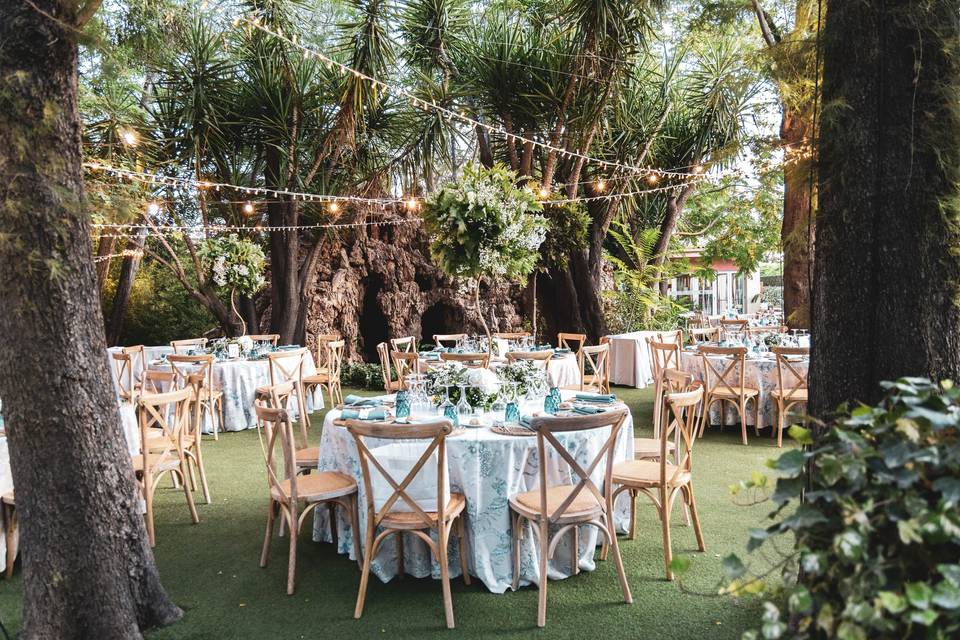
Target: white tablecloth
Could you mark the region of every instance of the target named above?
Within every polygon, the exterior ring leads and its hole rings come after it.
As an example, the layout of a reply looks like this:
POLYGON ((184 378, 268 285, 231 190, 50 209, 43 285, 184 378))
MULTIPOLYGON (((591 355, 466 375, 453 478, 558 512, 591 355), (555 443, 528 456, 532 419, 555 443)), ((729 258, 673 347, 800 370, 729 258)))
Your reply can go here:
MULTIPOLYGON (((768 357, 760 359, 746 359, 745 386, 751 388, 757 388, 760 392, 759 408, 760 426, 776 426, 776 406, 770 393, 777 388, 777 366, 775 358, 768 357)), ((704 367, 701 354, 686 350, 681 353, 681 367, 699 380, 704 381, 704 367)), ((723 424, 728 425, 740 424, 739 414, 731 408, 729 403, 724 403, 726 407, 723 424)), ((713 404, 710 417, 711 424, 720 424, 720 402, 713 404)), ((711 356, 711 360, 715 362, 715 369, 722 372, 729 362, 722 356, 711 356)), ((798 372, 806 373, 809 366, 809 360, 790 363, 798 372)), ((747 411, 747 424, 754 425, 752 401, 747 411)), ((789 385, 796 384, 795 380, 789 372, 785 372, 785 384, 789 385)), ((731 382, 739 380, 739 372, 735 369, 728 378, 731 382)), ((716 382, 717 376, 712 373, 711 378, 716 382)))
MULTIPOLYGON (((508 499, 512 494, 537 489, 539 466, 535 437, 500 436, 483 426, 446 439, 451 490, 465 494, 467 505, 465 512, 470 573, 482 580, 490 591, 503 594, 510 586, 512 578, 511 528, 508 499)), ((326 416, 321 440, 319 469, 346 473, 357 480, 360 491, 360 527, 366 526, 365 495, 356 445, 346 428, 332 424, 340 412, 332 409, 326 416)), ((572 454, 581 465, 587 465, 598 452, 609 435, 609 427, 592 431, 558 434, 558 439, 569 447, 572 454)), ((406 572, 417 577, 439 578, 439 568, 424 543, 412 535, 405 535, 404 559, 406 572)), ((391 535, 372 564, 372 572, 385 582, 397 575, 395 538, 391 535)), ((539 583, 538 562, 532 533, 527 531, 522 545, 521 584, 539 583)), ((594 570, 593 552, 599 542, 596 528, 580 527, 580 570, 594 570)), ((548 446, 549 463, 548 480, 550 484, 575 483, 577 478, 556 452, 548 446)), ((550 579, 571 576, 569 536, 565 535, 549 566, 550 579)), ((633 459, 633 419, 628 416, 619 435, 614 452, 615 461, 633 459)), ((338 510, 338 553, 353 555, 352 534, 349 523, 338 510)), ((314 541, 331 540, 327 510, 317 510, 315 520, 314 541)), ((616 524, 625 531, 629 504, 625 494, 617 505, 616 524)), ((460 576, 459 547, 451 540, 449 563, 451 576, 460 576)), ((367 438, 364 443, 371 448, 391 442, 367 438)), ((543 407, 541 402, 524 407, 524 414, 543 407)), ((599 484, 602 480, 602 469, 598 469, 593 480, 599 484)))
MULTIPOLYGON (((256 416, 254 406, 256 388, 270 385, 269 363, 267 359, 262 360, 242 360, 215 362, 212 367, 213 388, 223 392, 223 401, 224 419, 220 431, 238 431, 256 427, 256 416)), ((324 408, 323 394, 316 391, 307 395, 307 410, 311 412, 324 408)), ((316 375, 316 367, 311 353, 307 351, 302 374, 306 376, 316 375)), ((164 363, 149 362, 150 369, 169 370, 171 365, 164 363)), ((212 424, 206 416, 203 429, 204 433, 212 433, 212 424)))
POLYGON ((646 340, 650 338, 656 339, 660 332, 654 331, 638 331, 613 335, 609 336, 610 344, 610 380, 612 384, 640 388, 644 388, 652 382, 652 374, 649 349, 646 340))

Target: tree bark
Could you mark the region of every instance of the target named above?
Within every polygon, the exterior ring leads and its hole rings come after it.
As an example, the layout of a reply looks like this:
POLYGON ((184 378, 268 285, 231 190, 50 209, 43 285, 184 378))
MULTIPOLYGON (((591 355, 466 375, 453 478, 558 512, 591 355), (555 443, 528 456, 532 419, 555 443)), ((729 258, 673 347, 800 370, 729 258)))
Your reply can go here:
POLYGON ((111 261, 110 257, 113 253, 116 242, 115 233, 107 233, 98 240, 97 252, 96 275, 98 291, 102 291, 104 286, 110 269, 111 261))
MULTIPOLYGON (((300 294, 299 287, 299 235, 297 230, 270 231, 271 293, 271 332, 280 334, 281 344, 294 343, 299 315, 300 294)), ((270 226, 293 226, 297 224, 298 211, 296 201, 288 201, 268 203, 268 217, 270 226)), ((274 185, 278 188, 286 188, 286 182, 282 173, 280 152, 274 147, 267 147, 266 178, 268 185, 274 185)))
POLYGON ((785 319, 791 328, 810 328, 810 294, 815 233, 815 227, 811 218, 811 160, 809 156, 811 147, 812 123, 801 114, 785 106, 781 124, 781 140, 784 146, 784 192, 781 242, 783 249, 783 290, 785 319))
POLYGON ((177 621, 183 614, 164 593, 148 542, 136 495, 134 478, 106 360, 104 332, 92 260, 89 223, 82 206, 80 126, 77 108, 77 68, 78 4, 53 0, 10 0, 0 10, 0 67, 0 188, 5 206, 0 209, 0 228, 14 240, 0 244, 0 332, 18 339, 0 341, 0 367, 17 375, 0 376, 21 537, 24 592, 22 638, 141 638, 140 630, 177 621))
POLYGON ((128 242, 127 249, 131 254, 124 257, 112 305, 107 331, 107 344, 112 345, 119 344, 130 296, 138 273, 142 258, 141 254, 146 236, 146 231, 142 230, 128 242))
POLYGON ((908 375, 955 379, 960 369, 960 268, 958 218, 958 179, 960 126, 955 102, 960 79, 955 45, 960 38, 955 2, 916 3, 905 0, 828 0, 824 36, 823 105, 838 105, 825 114, 820 140, 819 203, 813 306, 813 347, 810 380, 810 412, 822 418, 844 401, 876 402, 881 394, 878 382, 908 375))
MULTIPOLYGON (((676 229, 681 214, 687 200, 696 186, 691 182, 683 186, 679 193, 673 193, 668 197, 666 211, 660 227, 660 233, 652 251, 651 262, 662 268, 668 256, 670 242, 676 229)), ((661 295, 667 295, 666 281, 661 279, 659 283, 661 295)))

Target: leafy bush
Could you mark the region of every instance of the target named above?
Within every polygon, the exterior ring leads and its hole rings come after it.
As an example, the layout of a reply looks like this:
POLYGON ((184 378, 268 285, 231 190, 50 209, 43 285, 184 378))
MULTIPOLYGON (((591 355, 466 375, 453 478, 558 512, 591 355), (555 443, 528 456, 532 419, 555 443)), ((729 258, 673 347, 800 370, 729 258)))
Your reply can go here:
POLYGON ((341 383, 349 387, 372 391, 383 391, 384 387, 383 378, 380 365, 375 363, 357 362, 355 363, 343 363, 341 371, 341 383))
MULTIPOLYGON (((791 434, 808 448, 788 451, 769 464, 780 475, 771 498, 777 507, 770 517, 777 521, 765 529, 753 530, 746 548, 751 552, 781 536, 794 536, 794 550, 784 564, 787 586, 781 601, 786 603, 787 614, 768 601, 761 630, 748 632, 744 638, 835 638, 855 640, 870 638, 947 638, 960 636, 960 450, 957 427, 960 420, 960 390, 948 381, 938 386, 925 379, 905 378, 883 385, 889 392, 879 407, 841 408, 840 417, 814 440, 810 431, 795 425, 791 434)), ((723 563, 733 583, 727 588, 732 592, 753 591, 760 580, 747 578, 747 568, 737 556, 729 556, 723 563)), ((757 478, 740 486, 754 487, 766 481, 757 478)))

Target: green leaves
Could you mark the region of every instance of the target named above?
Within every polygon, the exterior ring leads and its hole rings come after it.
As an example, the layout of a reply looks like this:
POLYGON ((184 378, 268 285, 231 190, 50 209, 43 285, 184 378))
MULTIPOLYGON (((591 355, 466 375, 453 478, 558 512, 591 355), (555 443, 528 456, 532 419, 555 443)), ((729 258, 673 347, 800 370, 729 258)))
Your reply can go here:
POLYGON ((772 469, 787 477, 795 477, 800 474, 806 461, 806 457, 803 451, 798 449, 793 449, 783 454, 776 460, 768 461, 767 466, 772 469))

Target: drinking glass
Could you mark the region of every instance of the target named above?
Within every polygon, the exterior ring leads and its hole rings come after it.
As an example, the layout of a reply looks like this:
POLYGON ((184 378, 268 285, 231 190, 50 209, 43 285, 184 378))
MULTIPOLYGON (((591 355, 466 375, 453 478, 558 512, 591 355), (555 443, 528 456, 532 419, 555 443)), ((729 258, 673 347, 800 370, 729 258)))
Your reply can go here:
POLYGON ((442 386, 444 390, 444 399, 441 403, 439 409, 440 414, 451 421, 455 427, 459 425, 459 419, 455 405, 450 401, 449 394, 449 390, 452 385, 444 384, 442 386))
POLYGON ((464 384, 459 384, 458 386, 460 393, 460 397, 456 406, 456 410, 459 418, 462 420, 470 417, 473 413, 473 409, 467 397, 467 391, 468 385, 464 384))

